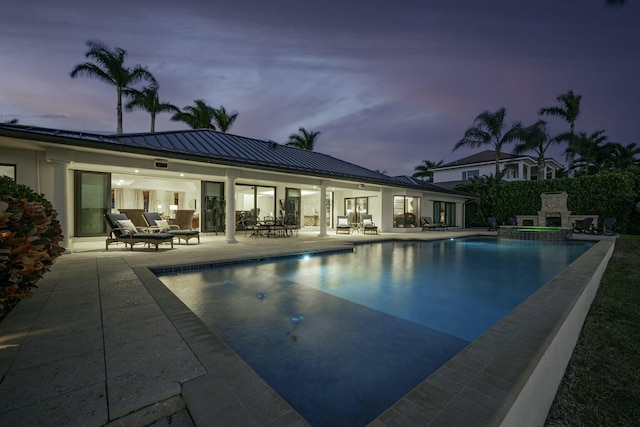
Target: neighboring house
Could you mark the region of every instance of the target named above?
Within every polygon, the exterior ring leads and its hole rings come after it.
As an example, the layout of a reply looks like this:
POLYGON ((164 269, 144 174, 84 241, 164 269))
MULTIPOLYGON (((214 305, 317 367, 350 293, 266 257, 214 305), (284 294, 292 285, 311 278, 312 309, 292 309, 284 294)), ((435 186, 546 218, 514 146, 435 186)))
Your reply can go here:
MULTIPOLYGON (((495 174, 495 150, 486 150, 479 153, 445 164, 433 169, 433 182, 437 185, 450 190, 459 184, 463 184, 474 177, 487 176, 495 174)), ((537 163, 537 158, 526 155, 520 155, 505 153, 500 153, 500 170, 504 172, 504 179, 508 181, 529 180, 537 180, 539 175, 537 163)), ((554 178, 557 170, 561 169, 562 165, 552 158, 547 158, 544 174, 547 179, 554 178)))
POLYGON ((235 242, 236 230, 242 230, 248 213, 262 217, 285 217, 300 228, 313 227, 319 230, 319 237, 326 236, 337 215, 347 215, 355 225, 362 214, 371 214, 381 232, 420 232, 419 222, 420 216, 435 216, 443 211, 447 225, 455 227, 464 227, 464 205, 467 195, 426 183, 417 183, 388 176, 327 155, 275 143, 206 130, 191 130, 151 133, 105 135, 0 123, 0 173, 11 176, 19 183, 27 185, 51 200, 59 214, 65 238, 63 245, 72 251, 74 237, 106 235, 103 213, 120 209, 143 209, 171 216, 176 209, 195 209, 197 218, 193 224, 203 232, 222 232, 229 243, 235 242))

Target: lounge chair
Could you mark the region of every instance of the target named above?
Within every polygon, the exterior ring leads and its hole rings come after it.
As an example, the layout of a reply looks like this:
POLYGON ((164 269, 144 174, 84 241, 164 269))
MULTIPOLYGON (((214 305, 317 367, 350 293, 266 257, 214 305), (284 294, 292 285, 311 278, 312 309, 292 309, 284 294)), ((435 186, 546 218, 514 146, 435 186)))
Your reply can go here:
POLYGON ((146 223, 143 217, 144 209, 118 209, 119 213, 126 215, 136 227, 141 228, 146 227, 146 223))
POLYGON ((351 233, 351 227, 349 223, 348 216, 337 216, 336 230, 336 234, 340 233, 341 232, 349 234, 351 233))
MULTIPOLYGON (((197 238, 199 244, 200 242, 199 230, 183 229, 177 224, 170 224, 165 220, 156 212, 144 212, 143 217, 147 226, 153 230, 155 228, 161 232, 173 235, 180 240, 184 240, 187 245, 189 244, 189 240, 193 238, 197 238)), ((190 216, 193 217, 193 212, 190 216)), ((184 219, 188 221, 188 218, 184 219)))
POLYGON ((593 231, 593 222, 594 218, 592 217, 588 217, 583 219, 582 223, 580 225, 576 224, 573 229, 574 234, 575 233, 592 233, 593 231))
POLYGON ((507 220, 507 225, 512 226, 517 226, 517 218, 515 217, 509 217, 507 220))
POLYGON ((362 216, 361 214, 362 224, 362 233, 366 235, 367 232, 375 234, 378 234, 378 228, 375 224, 372 219, 372 215, 367 214, 363 214, 362 216))
POLYGON ((413 228, 417 226, 416 219, 416 215, 412 213, 408 212, 407 212, 405 213, 404 214, 404 228, 413 228))
POLYGON ((439 229, 445 231, 447 230, 447 225, 445 224, 435 224, 431 217, 422 217, 421 220, 421 226, 423 231, 428 230, 435 229, 439 229))
POLYGON ((193 223, 193 219, 195 215, 195 210, 176 210, 175 218, 172 223, 179 226, 180 230, 194 230, 193 223))
POLYGON ((497 221, 495 217, 489 217, 488 219, 489 227, 488 231, 497 231, 497 230, 499 227, 497 221))
POLYGON ((135 243, 143 243, 155 246, 156 252, 161 243, 170 243, 173 249, 173 241, 174 235, 160 232, 156 233, 150 232, 143 232, 135 226, 127 216, 123 214, 106 213, 104 218, 108 228, 108 235, 106 241, 106 251, 111 243, 124 243, 125 247, 130 244, 132 250, 135 243))
POLYGON ((603 224, 602 228, 594 228, 593 230, 594 234, 614 235, 613 229, 613 225, 614 226, 616 222, 616 218, 610 217, 608 217, 603 220, 603 224))

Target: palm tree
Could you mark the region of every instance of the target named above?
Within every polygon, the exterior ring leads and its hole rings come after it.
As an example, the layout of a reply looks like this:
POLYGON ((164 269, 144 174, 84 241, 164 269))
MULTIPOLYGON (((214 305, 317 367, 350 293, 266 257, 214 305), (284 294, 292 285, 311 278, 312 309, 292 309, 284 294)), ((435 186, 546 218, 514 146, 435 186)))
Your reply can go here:
POLYGON ((585 132, 581 132, 574 137, 573 144, 568 147, 566 152, 575 159, 570 169, 574 170, 578 169, 580 173, 587 175, 596 173, 605 166, 609 157, 609 151, 607 147, 607 138, 604 134, 604 130, 599 130, 589 134, 585 132))
POLYGON ((427 178, 427 181, 433 181, 433 173, 432 169, 439 167, 443 164, 443 160, 436 162, 429 160, 424 160, 422 164, 419 165, 414 168, 415 173, 411 176, 414 178, 423 179, 427 178))
POLYGON ((556 144, 561 141, 557 137, 551 138, 547 130, 547 122, 543 120, 538 120, 537 122, 530 126, 522 128, 518 140, 519 138, 522 142, 514 147, 514 154, 521 154, 525 152, 532 151, 537 155, 538 179, 546 179, 545 169, 546 163, 545 154, 547 150, 552 144, 556 144))
POLYGON ((219 131, 223 132, 227 132, 227 130, 233 125, 239 114, 235 109, 230 115, 223 106, 220 106, 220 108, 214 110, 214 115, 213 119, 214 119, 217 125, 219 131))
POLYGON ((142 89, 142 92, 135 89, 127 89, 124 91, 125 95, 131 99, 125 106, 126 111, 143 110, 151 114, 151 133, 155 132, 155 121, 157 113, 168 112, 175 113, 180 111, 175 105, 165 102, 160 102, 158 94, 158 85, 152 85, 142 89))
POLYGON ((320 132, 309 132, 304 128, 300 126, 298 133, 289 135, 289 141, 284 145, 292 146, 304 149, 309 151, 313 151, 315 143, 317 138, 320 134, 320 132))
POLYGON ((102 43, 95 41, 88 41, 89 50, 85 56, 95 62, 88 62, 76 65, 70 74, 72 78, 79 76, 85 76, 97 79, 103 81, 116 87, 117 93, 117 134, 123 133, 122 122, 122 99, 123 91, 130 88, 130 86, 146 80, 153 84, 157 84, 155 79, 151 73, 141 66, 137 65, 132 69, 124 67, 124 61, 127 53, 124 49, 118 48, 111 50, 102 43))
POLYGON ((477 195, 477 199, 472 201, 475 206, 479 218, 476 218, 483 223, 491 216, 496 216, 496 210, 495 195, 499 185, 501 185, 504 172, 500 172, 495 175, 486 175, 479 177, 473 177, 468 181, 463 184, 459 184, 455 186, 455 190, 477 195))
POLYGON ((210 129, 215 130, 215 126, 211 123, 214 119, 216 110, 212 107, 206 104, 204 100, 200 99, 194 101, 195 105, 185 106, 182 111, 177 112, 172 116, 171 120, 176 121, 183 121, 193 129, 210 129))
POLYGON ((628 144, 627 146, 617 143, 609 143, 610 148, 608 157, 612 169, 622 170, 634 166, 640 165, 640 147, 635 143, 628 144))
POLYGON ((504 132, 507 127, 504 122, 506 111, 504 107, 502 107, 494 113, 485 111, 477 116, 474 121, 474 126, 467 129, 462 139, 455 144, 453 151, 463 147, 467 147, 476 148, 485 145, 493 145, 495 152, 495 175, 497 176, 500 171, 500 161, 502 146, 517 139, 522 125, 516 121, 506 132, 504 132))
MULTIPOLYGON (((570 89, 567 93, 559 95, 556 100, 562 104, 560 106, 546 107, 540 109, 538 114, 545 117, 545 115, 559 117, 565 121, 570 125, 570 133, 568 139, 568 145, 571 146, 575 136, 575 123, 580 113, 580 104, 582 96, 580 95, 575 95, 570 89)), ((573 162, 573 157, 569 157, 570 169, 573 162)))

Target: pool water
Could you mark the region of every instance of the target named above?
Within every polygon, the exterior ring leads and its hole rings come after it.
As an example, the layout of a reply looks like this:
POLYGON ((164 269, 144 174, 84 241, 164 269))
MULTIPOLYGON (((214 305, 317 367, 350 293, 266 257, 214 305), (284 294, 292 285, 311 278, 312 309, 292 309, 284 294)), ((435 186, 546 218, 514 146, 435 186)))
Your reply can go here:
POLYGON ((469 238, 431 242, 389 242, 357 246, 355 251, 318 256, 288 258, 268 262, 241 264, 161 277, 162 281, 219 336, 231 347, 314 427, 333 426, 365 426, 528 297, 590 247, 591 242, 549 242, 469 238))

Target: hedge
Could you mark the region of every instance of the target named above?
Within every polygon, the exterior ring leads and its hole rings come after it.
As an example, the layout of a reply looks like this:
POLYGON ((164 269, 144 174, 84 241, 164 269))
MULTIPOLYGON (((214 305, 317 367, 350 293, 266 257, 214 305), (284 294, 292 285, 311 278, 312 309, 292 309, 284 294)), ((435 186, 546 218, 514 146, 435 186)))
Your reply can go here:
MULTIPOLYGON (((489 192, 492 213, 501 225, 510 217, 520 215, 536 215, 541 208, 541 194, 545 192, 556 192, 563 191, 568 194, 567 207, 572 214, 581 215, 597 215, 601 219, 608 217, 616 217, 616 231, 621 233, 640 234, 640 213, 636 206, 640 201, 640 169, 635 168, 630 170, 611 172, 602 172, 595 175, 572 178, 562 178, 550 180, 501 182, 492 186, 489 192)), ((467 204, 466 219, 466 227, 483 227, 487 225, 487 219, 478 217, 477 202, 467 204)))

